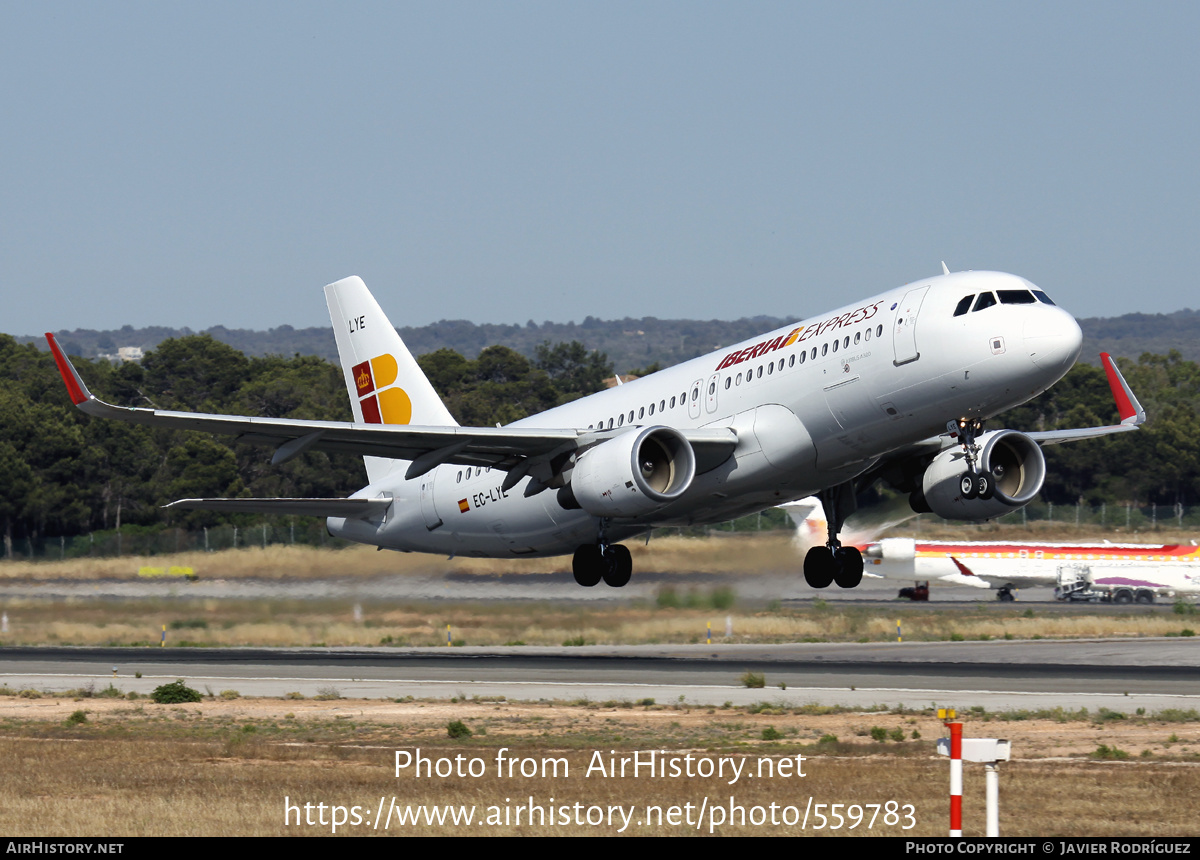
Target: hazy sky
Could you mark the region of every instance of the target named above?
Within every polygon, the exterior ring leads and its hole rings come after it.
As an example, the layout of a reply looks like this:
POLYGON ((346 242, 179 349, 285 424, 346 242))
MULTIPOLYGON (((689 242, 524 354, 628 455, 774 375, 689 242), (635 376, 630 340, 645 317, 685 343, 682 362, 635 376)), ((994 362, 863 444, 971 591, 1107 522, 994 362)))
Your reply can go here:
POLYGON ((478 322, 634 317, 802 316, 939 272, 942 258, 954 269, 997 269, 1026 275, 1079 317, 1196 307, 1200 249, 1200 50, 1200 4, 1156 2, 522 3, 0 2, 0 285, 5 333, 147 325, 257 327, 327 325, 321 285, 352 273, 363 276, 397 326, 463 317, 478 322))

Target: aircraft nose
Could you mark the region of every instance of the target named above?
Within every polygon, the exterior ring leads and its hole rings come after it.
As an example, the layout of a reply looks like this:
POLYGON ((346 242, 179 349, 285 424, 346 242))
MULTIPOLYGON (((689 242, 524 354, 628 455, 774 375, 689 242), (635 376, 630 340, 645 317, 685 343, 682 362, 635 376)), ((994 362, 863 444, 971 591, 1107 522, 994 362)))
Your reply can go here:
POLYGON ((1076 320, 1067 312, 1059 307, 1037 307, 1037 312, 1026 319, 1023 332, 1026 347, 1032 360, 1041 369, 1063 375, 1074 365, 1082 346, 1082 332, 1076 320))

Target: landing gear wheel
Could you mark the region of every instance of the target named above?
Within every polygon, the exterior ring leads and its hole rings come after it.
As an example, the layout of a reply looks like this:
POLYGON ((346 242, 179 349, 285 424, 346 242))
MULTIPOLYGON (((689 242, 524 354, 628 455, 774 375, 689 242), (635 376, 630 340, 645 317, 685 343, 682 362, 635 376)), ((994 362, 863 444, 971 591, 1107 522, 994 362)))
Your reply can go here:
POLYGON ((828 587, 833 581, 836 571, 836 563, 833 555, 827 547, 820 546, 810 548, 804 560, 804 575, 806 582, 810 587, 819 589, 828 587))
POLYGON ((617 588, 622 587, 630 581, 632 573, 632 559, 629 549, 622 545, 616 544, 607 547, 604 554, 604 559, 607 564, 603 577, 606 584, 611 587, 617 588))
POLYGON ((592 587, 598 584, 607 569, 607 563, 598 545, 592 544, 586 544, 579 547, 574 554, 572 567, 575 581, 580 585, 586 587, 592 587))
POLYGON ((967 472, 960 479, 960 493, 963 499, 970 500, 978 497, 978 485, 977 480, 978 476, 973 473, 967 472))
POLYGON ((1134 596, 1130 590, 1126 589, 1119 589, 1113 594, 1112 601, 1115 604, 1129 604, 1133 602, 1134 596))
POLYGON ((863 577, 864 562, 860 550, 855 547, 842 547, 835 551, 836 569, 833 579, 840 588, 853 588, 859 585, 863 577))
POLYGON ((1009 584, 1002 587, 997 590, 996 597, 997 600, 1003 602, 1010 602, 1015 600, 1015 596, 1012 592, 1013 585, 1009 584))
POLYGON ((978 497, 983 500, 991 499, 994 494, 995 488, 995 482, 992 476, 988 474, 979 474, 975 476, 975 484, 978 497))

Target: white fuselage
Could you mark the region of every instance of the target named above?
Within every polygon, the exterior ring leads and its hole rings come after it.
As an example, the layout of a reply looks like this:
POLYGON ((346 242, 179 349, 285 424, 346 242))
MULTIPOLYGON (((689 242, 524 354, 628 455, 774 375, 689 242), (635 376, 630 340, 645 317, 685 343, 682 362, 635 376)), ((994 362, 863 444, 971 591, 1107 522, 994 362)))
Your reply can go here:
MULTIPOLYGON (((955 316, 955 308, 963 297, 988 291, 1038 289, 1020 277, 994 272, 961 272, 918 281, 516 422, 513 427, 546 428, 731 427, 739 439, 732 457, 697 475, 684 495, 648 516, 604 522, 607 540, 623 540, 654 526, 720 522, 835 486, 864 472, 886 453, 943 432, 947 421, 963 417, 989 417, 1026 401, 1062 378, 1079 354, 1081 336, 1072 315, 1046 302, 1002 304, 955 316)), ((504 493, 502 470, 445 464, 418 478, 405 480, 406 461, 396 461, 356 497, 394 496, 392 508, 381 521, 329 519, 331 533, 393 549, 491 557, 564 554, 595 540, 602 521, 580 509, 565 509, 552 489, 527 495, 528 477, 504 493)))
POLYGON ((947 583, 983 587, 1057 585, 1061 571, 1068 569, 1085 572, 1090 583, 1106 588, 1145 588, 1164 593, 1183 594, 1200 594, 1200 549, 1195 546, 1147 544, 919 541, 909 538, 886 538, 864 547, 868 572, 889 578, 917 581, 943 580, 947 583))

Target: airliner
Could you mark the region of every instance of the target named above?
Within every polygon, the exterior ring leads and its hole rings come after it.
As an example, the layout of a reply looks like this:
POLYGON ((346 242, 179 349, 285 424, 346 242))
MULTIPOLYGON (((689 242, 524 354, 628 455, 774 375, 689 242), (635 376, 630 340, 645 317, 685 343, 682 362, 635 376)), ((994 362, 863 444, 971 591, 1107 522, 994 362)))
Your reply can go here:
POLYGON ((1170 596, 1200 593, 1200 546, 1158 544, 917 541, 910 538, 887 538, 865 545, 867 568, 890 578, 927 581, 997 589, 997 598, 1011 601, 1014 588, 1033 585, 1069 587, 1074 584, 1100 587, 1114 603, 1152 603, 1159 594, 1170 596))
POLYGON ((167 508, 323 516, 330 534, 383 549, 493 558, 571 555, 574 577, 581 586, 624 586, 633 574, 630 551, 620 543, 657 527, 719 523, 813 494, 820 497, 828 524, 827 542, 808 551, 802 568, 809 586, 854 588, 863 578, 863 554, 837 538, 858 491, 880 479, 911 496, 914 506, 953 519, 986 520, 1023 506, 1037 495, 1046 473, 1040 445, 1135 430, 1146 415, 1110 360, 1105 364, 1119 399, 1121 424, 1035 433, 983 429, 984 420, 1031 399, 1058 381, 1076 361, 1083 340, 1076 320, 1029 280, 1000 272, 949 272, 943 263, 943 275, 922 279, 504 426, 459 427, 362 280, 351 276, 324 288, 355 420, 336 422, 189 413, 111 405, 94 397, 51 333, 46 336, 73 403, 89 415, 169 428, 223 434, 274 448, 274 465, 315 449, 363 456, 369 484, 346 499, 184 499, 167 508))

